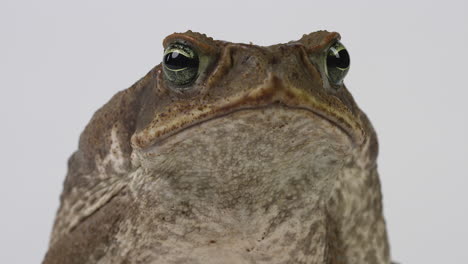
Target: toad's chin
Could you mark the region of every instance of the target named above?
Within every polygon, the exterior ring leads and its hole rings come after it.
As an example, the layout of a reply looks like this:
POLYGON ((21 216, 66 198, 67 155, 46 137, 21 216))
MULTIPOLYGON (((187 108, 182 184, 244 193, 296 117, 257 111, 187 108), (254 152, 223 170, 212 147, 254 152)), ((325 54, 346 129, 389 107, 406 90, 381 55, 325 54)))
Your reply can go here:
POLYGON ((309 111, 302 109, 295 109, 278 105, 272 105, 264 108, 240 110, 190 127, 146 149, 135 151, 134 156, 140 166, 158 177, 166 175, 171 175, 167 179, 170 186, 176 189, 184 187, 183 195, 213 202, 213 197, 232 199, 258 199, 265 197, 284 194, 291 185, 303 184, 304 188, 312 189, 316 187, 322 190, 324 186, 318 186, 332 180, 349 156, 353 145, 349 137, 339 128, 327 120, 309 111))

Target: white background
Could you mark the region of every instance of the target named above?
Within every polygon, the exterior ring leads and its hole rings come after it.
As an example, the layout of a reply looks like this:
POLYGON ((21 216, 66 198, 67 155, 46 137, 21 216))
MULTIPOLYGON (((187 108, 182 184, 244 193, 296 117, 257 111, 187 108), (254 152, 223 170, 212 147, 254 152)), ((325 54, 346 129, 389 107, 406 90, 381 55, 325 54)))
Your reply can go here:
POLYGON ((467 263, 468 255, 467 165, 468 161, 468 87, 465 79, 468 73, 468 1, 309 1, 173 1, 96 1, 56 1, 48 0, 36 1, 0 0, 0 199, 0 263, 40 263, 45 253, 65 174, 67 157, 76 149, 79 135, 94 112, 119 90, 129 87, 161 60, 163 38, 174 31, 179 32, 189 29, 206 33, 217 39, 268 45, 298 39, 303 34, 322 29, 340 32, 351 56, 352 64, 346 83, 356 100, 369 116, 379 134, 380 148, 379 163, 383 187, 385 211, 394 259, 402 263, 467 263))

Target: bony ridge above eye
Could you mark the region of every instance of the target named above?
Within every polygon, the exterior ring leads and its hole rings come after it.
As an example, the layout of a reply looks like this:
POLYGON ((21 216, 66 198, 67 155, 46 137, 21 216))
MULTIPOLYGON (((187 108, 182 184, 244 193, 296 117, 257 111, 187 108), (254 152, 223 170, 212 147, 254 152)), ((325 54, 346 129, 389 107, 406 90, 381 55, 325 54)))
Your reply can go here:
POLYGON ((199 63, 199 59, 196 51, 189 46, 184 44, 178 43, 173 43, 166 48, 164 52, 163 61, 163 71, 165 76, 168 81, 178 86, 182 86, 187 85, 193 82, 196 78, 198 74, 199 63))
POLYGON ((345 47, 341 42, 337 41, 328 49, 325 61, 327 75, 330 82, 335 85, 341 85, 350 67, 350 59, 348 51, 345 47))

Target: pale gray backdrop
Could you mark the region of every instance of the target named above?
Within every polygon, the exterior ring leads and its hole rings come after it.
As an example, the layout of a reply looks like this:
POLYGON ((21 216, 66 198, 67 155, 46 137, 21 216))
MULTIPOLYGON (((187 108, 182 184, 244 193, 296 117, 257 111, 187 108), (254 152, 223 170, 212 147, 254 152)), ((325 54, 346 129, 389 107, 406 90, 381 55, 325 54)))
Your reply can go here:
POLYGON ((0 263, 39 263, 45 253, 65 174, 67 157, 76 149, 79 135, 93 113, 115 93, 130 86, 161 60, 161 41, 168 34, 189 29, 206 33, 217 39, 266 45, 298 39, 302 34, 322 29, 340 32, 353 60, 346 83, 361 107, 368 113, 379 135, 381 149, 379 159, 386 215, 394 260, 404 263, 467 263, 468 209, 467 203, 468 123, 468 89, 465 78, 468 74, 468 1, 291 1, 171 1, 104 1, 0 0, 0 158, 1 165, 0 214, 0 263))

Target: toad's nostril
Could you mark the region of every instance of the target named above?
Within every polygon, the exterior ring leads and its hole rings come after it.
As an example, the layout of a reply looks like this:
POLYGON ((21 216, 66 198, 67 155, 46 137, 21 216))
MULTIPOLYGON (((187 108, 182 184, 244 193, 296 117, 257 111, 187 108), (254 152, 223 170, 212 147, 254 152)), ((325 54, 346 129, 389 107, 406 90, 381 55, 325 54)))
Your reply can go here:
POLYGON ((270 58, 269 62, 271 65, 275 65, 279 63, 280 61, 280 59, 276 56, 274 56, 270 58))
POLYGON ((247 63, 251 57, 251 55, 248 55, 246 56, 242 59, 241 64, 243 65, 247 63))

